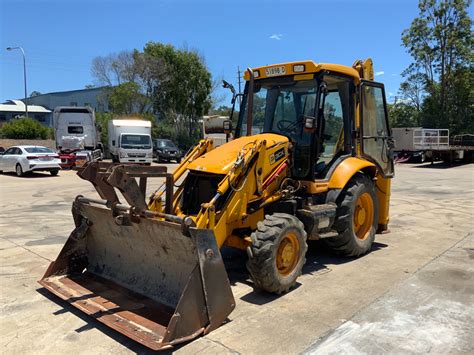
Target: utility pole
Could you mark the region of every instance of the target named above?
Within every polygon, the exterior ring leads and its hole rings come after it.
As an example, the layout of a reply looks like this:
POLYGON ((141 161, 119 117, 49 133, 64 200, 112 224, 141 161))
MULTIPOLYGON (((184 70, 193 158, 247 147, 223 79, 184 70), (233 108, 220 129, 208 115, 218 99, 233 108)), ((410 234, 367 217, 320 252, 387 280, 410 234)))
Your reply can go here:
POLYGON ((241 73, 239 65, 238 67, 238 85, 239 101, 239 110, 241 109, 242 97, 240 94, 241 94, 241 73))
POLYGON ((24 79, 24 85, 25 105, 25 117, 28 117, 28 104, 27 87, 27 83, 26 64, 26 58, 25 53, 22 47, 6 47, 7 51, 18 50, 22 51, 23 59, 24 79))

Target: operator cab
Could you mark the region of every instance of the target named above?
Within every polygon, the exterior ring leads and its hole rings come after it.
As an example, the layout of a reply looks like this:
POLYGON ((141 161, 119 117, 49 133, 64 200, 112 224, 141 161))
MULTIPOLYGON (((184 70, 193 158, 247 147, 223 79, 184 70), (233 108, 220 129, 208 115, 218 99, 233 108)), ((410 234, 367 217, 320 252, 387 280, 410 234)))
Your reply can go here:
MULTIPOLYGON (((253 87, 252 134, 269 133, 275 133, 283 135, 290 139, 294 146, 293 163, 293 177, 306 180, 322 179, 326 176, 332 163, 340 157, 351 153, 351 111, 354 106, 352 100, 355 88, 352 78, 325 73, 323 74, 309 74, 279 77, 255 80, 253 87), (316 129, 310 130, 305 129, 305 119, 315 117, 316 129)), ((241 110, 235 134, 238 137, 247 135, 247 119, 249 82, 247 82, 241 110)))

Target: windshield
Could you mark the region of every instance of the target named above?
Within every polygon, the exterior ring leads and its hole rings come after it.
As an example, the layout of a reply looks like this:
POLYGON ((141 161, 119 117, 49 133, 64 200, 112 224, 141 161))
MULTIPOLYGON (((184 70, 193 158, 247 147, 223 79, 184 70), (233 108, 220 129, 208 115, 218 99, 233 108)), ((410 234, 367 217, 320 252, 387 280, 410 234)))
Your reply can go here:
POLYGON ((68 133, 71 134, 83 134, 84 130, 82 126, 68 126, 68 133))
MULTIPOLYGON (((310 172, 310 161, 312 137, 312 133, 304 130, 303 120, 304 116, 315 116, 315 109, 318 84, 315 79, 307 80, 296 80, 292 77, 277 78, 258 80, 254 81, 253 110, 252 135, 262 133, 274 133, 284 135, 291 139, 295 144, 295 154, 294 175, 300 177, 306 177, 310 172)), ((248 100, 245 96, 236 132, 237 137, 247 135, 247 110, 248 100)))
POLYGON ((176 146, 172 141, 166 140, 160 140, 162 141, 157 141, 157 146, 161 148, 161 147, 166 148, 176 148, 176 146))
POLYGON ((123 134, 121 137, 121 147, 127 149, 151 149, 151 140, 149 135, 127 134, 123 134))
MULTIPOLYGON (((294 81, 292 77, 286 77, 256 81, 254 84, 253 107, 253 115, 252 134, 265 133, 269 132, 281 134, 288 136, 296 141, 300 140, 303 134, 303 115, 310 116, 314 116, 314 110, 316 99, 317 84, 316 80, 294 81)), ((245 101, 241 116, 240 136, 247 135, 247 110, 248 100, 245 101)))
POLYGON ((29 148, 23 148, 25 149, 27 153, 55 153, 52 150, 45 147, 31 147, 29 148))

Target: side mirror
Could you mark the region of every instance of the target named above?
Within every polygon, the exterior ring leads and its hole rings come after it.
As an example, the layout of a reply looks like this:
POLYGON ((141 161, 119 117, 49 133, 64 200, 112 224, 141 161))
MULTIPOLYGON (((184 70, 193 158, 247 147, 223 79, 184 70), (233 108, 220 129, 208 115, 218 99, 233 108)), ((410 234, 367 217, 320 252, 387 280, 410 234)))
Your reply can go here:
POLYGON ((224 133, 229 134, 231 133, 232 129, 232 122, 229 120, 225 120, 223 123, 223 129, 224 133))
POLYGON ((316 129, 316 118, 312 116, 303 116, 303 123, 305 131, 312 132, 314 132, 316 129))

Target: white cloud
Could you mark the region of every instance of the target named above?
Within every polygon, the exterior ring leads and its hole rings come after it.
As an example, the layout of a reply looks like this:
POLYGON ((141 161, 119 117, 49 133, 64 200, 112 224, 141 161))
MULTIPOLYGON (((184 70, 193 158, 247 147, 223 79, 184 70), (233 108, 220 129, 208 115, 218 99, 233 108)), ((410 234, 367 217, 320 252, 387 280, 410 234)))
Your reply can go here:
POLYGON ((273 34, 268 38, 276 40, 281 40, 283 35, 281 34, 273 34))
POLYGON ((384 75, 385 74, 384 71, 379 71, 375 73, 375 77, 376 76, 384 75))

